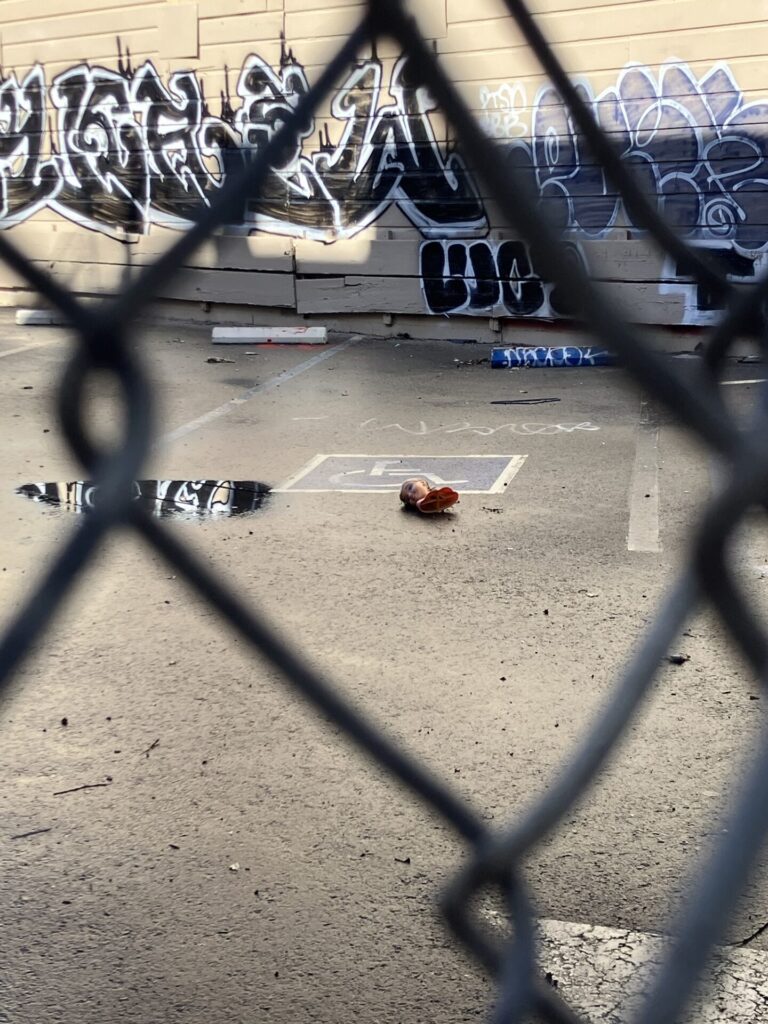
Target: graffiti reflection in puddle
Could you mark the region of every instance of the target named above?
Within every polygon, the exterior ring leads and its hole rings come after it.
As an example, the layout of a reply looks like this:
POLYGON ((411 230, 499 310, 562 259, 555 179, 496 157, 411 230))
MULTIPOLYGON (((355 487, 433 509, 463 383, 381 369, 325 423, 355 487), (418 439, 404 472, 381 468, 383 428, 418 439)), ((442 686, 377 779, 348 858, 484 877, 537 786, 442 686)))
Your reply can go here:
MULTIPOLYGON (((232 516, 252 513, 262 508, 270 487, 258 481, 204 480, 142 480, 133 483, 133 499, 147 506, 153 515, 160 517, 179 516, 232 516)), ((38 502, 79 513, 93 509, 97 501, 98 487, 89 481, 74 482, 30 483, 17 488, 17 493, 38 502)))

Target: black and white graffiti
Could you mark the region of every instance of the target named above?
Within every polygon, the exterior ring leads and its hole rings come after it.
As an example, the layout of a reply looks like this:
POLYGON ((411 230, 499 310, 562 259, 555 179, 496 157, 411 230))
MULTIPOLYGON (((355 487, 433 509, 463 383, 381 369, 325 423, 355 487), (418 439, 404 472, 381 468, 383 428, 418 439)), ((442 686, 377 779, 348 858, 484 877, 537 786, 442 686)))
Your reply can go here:
POLYGON ((61 177, 55 164, 42 154, 46 134, 46 88, 44 72, 37 66, 20 83, 14 73, 0 82, 0 226, 11 227, 19 223, 54 199, 61 187, 61 177))
MULTIPOLYGON (((556 286, 542 278, 537 268, 536 254, 523 241, 425 241, 420 247, 420 272, 425 305, 429 313, 448 314, 460 313, 493 316, 556 318, 574 315, 575 311, 556 286)), ((566 247, 570 259, 585 266, 583 256, 577 244, 568 243, 566 247)))
MULTIPOLYGON (((656 74, 649 66, 629 65, 619 75, 615 84, 596 95, 588 81, 577 81, 577 88, 645 191, 679 232, 697 240, 729 242, 740 251, 758 252, 768 249, 768 133, 768 100, 747 101, 727 64, 719 63, 701 77, 682 61, 664 63, 656 74)), ((561 98, 551 85, 541 89, 529 108, 523 85, 506 85, 496 90, 482 89, 480 98, 487 130, 497 138, 506 138, 519 166, 526 169, 543 201, 561 227, 591 238, 601 238, 619 223, 634 226, 633 215, 596 163, 561 98)))
MULTIPOLYGON (((81 63, 57 75, 47 87, 43 67, 34 67, 20 83, 13 74, 0 83, 0 227, 11 227, 47 206, 80 225, 111 234, 146 232, 152 224, 184 229, 210 199, 234 166, 258 153, 276 133, 310 87, 302 67, 290 53, 285 53, 277 71, 255 54, 246 58, 237 82, 237 110, 225 97, 219 117, 210 113, 201 82, 193 71, 177 71, 165 83, 152 62, 112 70, 81 63), (48 131, 47 110, 51 109, 53 127, 48 131)), ((477 236, 488 231, 484 208, 460 155, 439 143, 430 116, 436 107, 428 93, 412 82, 407 59, 397 60, 386 84, 380 60, 372 58, 355 65, 332 99, 332 129, 307 119, 295 144, 274 168, 258 200, 246 201, 236 227, 332 242, 357 235, 394 203, 426 238, 450 235, 477 236), (314 152, 304 152, 309 139, 319 136, 322 140, 314 152)))
MULTIPOLYGON (((768 261, 768 100, 747 100, 728 65, 720 62, 700 77, 686 63, 671 60, 655 71, 645 65, 629 65, 620 72, 615 84, 596 94, 588 80, 578 80, 577 88, 648 197, 672 225, 695 246, 705 248, 710 261, 733 281, 753 279, 757 265, 768 261)), ((480 104, 486 131, 502 143, 540 197, 540 202, 563 231, 581 240, 604 239, 618 227, 643 237, 634 216, 596 162, 557 91, 549 85, 541 89, 530 104, 522 83, 503 83, 496 89, 480 89, 480 104)), ((714 323, 724 298, 692 283, 674 263, 666 263, 661 272, 660 292, 683 296, 683 323, 714 323)))
MULTIPOLYGON (((133 483, 133 499, 147 506, 152 514, 159 517, 179 515, 200 515, 233 516, 254 512, 261 508, 270 490, 266 484, 255 481, 195 480, 146 480, 133 483)), ((87 481, 24 484, 17 489, 17 493, 38 502, 63 508, 80 513, 93 509, 98 499, 98 487, 87 481)))

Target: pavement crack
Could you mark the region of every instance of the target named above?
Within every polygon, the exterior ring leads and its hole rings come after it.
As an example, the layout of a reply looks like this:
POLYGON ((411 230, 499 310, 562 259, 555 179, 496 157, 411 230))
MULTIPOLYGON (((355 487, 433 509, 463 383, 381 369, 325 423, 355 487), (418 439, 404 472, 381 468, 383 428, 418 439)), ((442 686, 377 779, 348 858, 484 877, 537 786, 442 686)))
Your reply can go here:
POLYGON ((768 922, 766 922, 746 938, 737 944, 742 948, 747 946, 755 940, 763 935, 768 929, 768 922))

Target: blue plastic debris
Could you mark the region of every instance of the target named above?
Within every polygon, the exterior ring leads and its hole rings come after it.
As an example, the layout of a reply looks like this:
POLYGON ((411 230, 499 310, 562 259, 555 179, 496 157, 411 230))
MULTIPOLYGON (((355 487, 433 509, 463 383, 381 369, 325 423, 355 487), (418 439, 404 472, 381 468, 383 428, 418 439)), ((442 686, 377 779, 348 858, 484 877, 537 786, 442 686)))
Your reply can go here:
POLYGON ((557 367, 614 366, 618 363, 615 355, 607 350, 590 347, 567 346, 563 347, 519 347, 492 349, 491 364, 492 368, 534 368, 557 367))

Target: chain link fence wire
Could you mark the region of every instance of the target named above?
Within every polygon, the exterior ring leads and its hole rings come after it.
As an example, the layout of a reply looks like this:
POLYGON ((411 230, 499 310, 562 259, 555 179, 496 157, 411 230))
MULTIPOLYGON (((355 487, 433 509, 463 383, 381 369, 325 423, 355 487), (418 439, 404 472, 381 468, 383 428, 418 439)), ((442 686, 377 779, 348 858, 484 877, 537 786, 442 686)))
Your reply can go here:
MULTIPOLYGON (((597 777, 654 681, 661 660, 688 620, 706 602, 715 608, 736 647, 763 685, 768 667, 768 635, 738 584, 728 558, 728 544, 747 511, 768 495, 768 391, 764 390, 751 423, 743 430, 724 406, 717 386, 719 371, 735 337, 762 318, 768 294, 768 278, 738 290, 677 235, 643 193, 571 81, 522 0, 501 0, 565 103, 594 158, 602 164, 636 222, 696 280, 726 298, 726 310, 719 325, 709 333, 700 367, 683 377, 680 368, 650 347, 642 331, 627 323, 613 301, 570 260, 526 180, 483 132, 400 0, 369 0, 364 16, 311 88, 265 146, 230 174, 209 206, 201 208, 193 226, 117 295, 87 307, 19 252, 6 234, 0 234, 0 257, 69 321, 78 344, 61 381, 57 403, 62 432, 100 494, 95 508, 75 529, 0 641, 0 692, 8 691, 14 672, 37 645, 81 574, 111 530, 127 525, 139 533, 254 650, 279 670, 285 682, 346 733, 347 737, 456 832, 467 848, 466 863, 440 898, 443 915, 459 941, 495 979, 498 987, 491 1020, 506 1024, 533 1018, 553 1024, 584 1024, 583 1019, 537 971, 535 913, 521 867, 523 858, 561 822, 597 777), (586 329, 619 356, 628 374, 722 461, 723 482, 695 528, 689 556, 606 705, 548 791, 505 829, 492 830, 476 811, 342 697, 336 689, 184 544, 131 500, 131 483, 138 478, 153 438, 153 397, 144 365, 127 344, 129 329, 157 293, 207 237, 233 220, 245 197, 253 201, 304 125, 361 50, 387 37, 409 57, 417 81, 430 90, 508 225, 541 253, 542 270, 570 299, 586 329), (121 443, 108 451, 92 443, 85 408, 86 384, 95 372, 110 374, 118 385, 127 416, 121 443), (474 912, 479 897, 491 892, 504 903, 509 918, 510 938, 491 933, 474 912)), ((681 1017, 761 850, 768 828, 768 732, 764 729, 740 788, 729 807, 727 827, 690 890, 665 958, 633 1020, 635 1024, 671 1024, 681 1017)))

